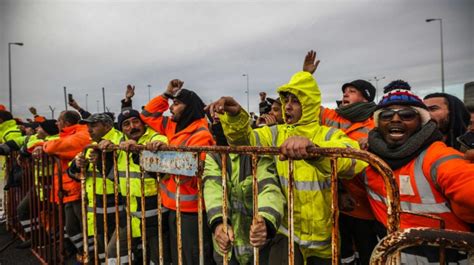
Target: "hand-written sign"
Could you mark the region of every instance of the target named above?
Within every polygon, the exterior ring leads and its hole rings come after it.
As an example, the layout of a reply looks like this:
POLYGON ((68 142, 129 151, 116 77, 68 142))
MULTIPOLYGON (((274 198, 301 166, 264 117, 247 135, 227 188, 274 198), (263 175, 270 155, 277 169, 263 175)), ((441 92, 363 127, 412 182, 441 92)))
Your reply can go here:
POLYGON ((196 176, 198 169, 198 157, 196 153, 188 152, 184 152, 164 151, 155 153, 148 151, 142 151, 140 158, 140 163, 144 170, 146 171, 164 173, 177 175, 192 176, 196 176))

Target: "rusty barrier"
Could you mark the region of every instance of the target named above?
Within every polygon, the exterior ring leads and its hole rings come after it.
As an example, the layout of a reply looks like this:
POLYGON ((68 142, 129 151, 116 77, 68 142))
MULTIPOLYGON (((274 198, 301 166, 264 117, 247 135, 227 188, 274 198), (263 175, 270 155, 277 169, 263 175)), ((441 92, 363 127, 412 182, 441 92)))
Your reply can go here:
MULTIPOLYGON (((202 184, 201 179, 204 168, 204 160, 197 159, 204 153, 212 152, 221 154, 222 172, 222 187, 223 221, 227 221, 227 194, 226 179, 228 174, 226 165, 227 157, 230 153, 250 155, 254 166, 252 183, 254 218, 258 215, 258 189, 256 171, 257 157, 263 155, 280 155, 279 149, 272 147, 251 147, 247 146, 233 147, 214 146, 204 147, 162 147, 155 153, 146 150, 145 146, 137 146, 134 151, 141 151, 141 170, 140 174, 141 186, 141 223, 143 231, 141 235, 142 245, 146 246, 146 219, 144 193, 144 171, 154 171, 159 173, 185 175, 198 177, 198 211, 200 264, 204 265, 203 244, 203 225, 202 184), (188 154, 186 167, 175 161, 163 161, 167 158, 159 154, 173 153, 188 154)), ((94 231, 96 231, 98 222, 103 222, 105 230, 107 229, 107 210, 115 211, 115 222, 119 224, 119 177, 117 156, 118 152, 126 152, 126 200, 125 207, 126 217, 127 255, 128 263, 132 264, 132 243, 130 197, 130 180, 131 176, 130 167, 129 150, 121 150, 116 146, 107 150, 96 150, 102 153, 102 173, 97 175, 95 165, 90 175, 84 174, 86 168, 82 168, 81 173, 82 204, 83 224, 86 224, 88 220, 87 213, 92 211, 93 215, 94 231), (103 202, 106 202, 106 184, 105 161, 107 152, 113 152, 113 193, 115 205, 102 205, 103 220, 97 220, 97 207, 96 196, 93 196, 93 207, 88 207, 88 199, 86 189, 86 181, 92 177, 92 190, 97 191, 96 183, 102 178, 103 202)), ((387 192, 388 212, 387 229, 389 234, 396 232, 399 226, 400 210, 398 189, 391 170, 380 158, 368 152, 359 150, 340 148, 313 148, 308 150, 313 157, 320 156, 331 157, 332 225, 332 250, 333 264, 338 264, 339 254, 338 219, 339 212, 337 194, 337 158, 350 158, 366 161, 383 176, 387 192)), ((287 207, 288 215, 288 247, 289 264, 294 264, 294 224, 293 219, 294 191, 295 186, 294 177, 294 161, 289 159, 289 170, 287 207)), ((103 251, 105 255, 100 256, 97 232, 93 236, 93 240, 88 240, 89 231, 87 225, 83 225, 83 257, 84 263, 98 264, 100 259, 105 256, 106 260, 111 255, 106 247, 103 251), (90 247, 90 242, 94 243, 90 247)), ((148 250, 143 246, 143 264, 147 264, 147 252, 154 251, 159 254, 159 264, 164 264, 163 255, 163 242, 161 213, 163 209, 161 205, 160 185, 161 179, 158 174, 156 181, 157 196, 158 250, 148 250)), ((177 178, 176 199, 176 212, 178 264, 183 265, 181 233, 180 182, 177 178)), ((115 245, 116 264, 122 264, 120 252, 120 233, 117 233, 115 245)), ((258 264, 259 249, 254 247, 254 264, 258 264)), ((109 238, 104 230, 104 236, 103 240, 107 246, 109 238)), ((98 149, 97 146, 89 146, 84 152, 91 148, 98 149)), ((227 255, 224 259, 224 264, 227 264, 227 255)))
MULTIPOLYGON (((425 228, 411 228, 389 234, 378 243, 371 256, 371 264, 381 265, 385 264, 389 261, 390 257, 394 255, 398 252, 408 247, 422 245, 437 246, 445 248, 458 249, 468 253, 469 264, 474 263, 474 234, 470 233, 448 230, 425 228)), ((445 261, 440 257, 440 264, 445 263, 445 261)))
MULTIPOLYGON (((64 218, 62 198, 63 197, 59 196, 59 203, 55 203, 52 199, 54 187, 54 180, 55 171, 62 172, 61 165, 58 159, 41 153, 34 158, 21 156, 15 152, 6 157, 6 172, 5 177, 6 183, 10 183, 11 187, 5 193, 6 229, 15 234, 21 239, 25 241, 30 239, 32 253, 44 264, 64 264, 65 260, 64 241, 65 236, 64 227, 64 218)), ((62 185, 60 177, 59 185, 62 185)))

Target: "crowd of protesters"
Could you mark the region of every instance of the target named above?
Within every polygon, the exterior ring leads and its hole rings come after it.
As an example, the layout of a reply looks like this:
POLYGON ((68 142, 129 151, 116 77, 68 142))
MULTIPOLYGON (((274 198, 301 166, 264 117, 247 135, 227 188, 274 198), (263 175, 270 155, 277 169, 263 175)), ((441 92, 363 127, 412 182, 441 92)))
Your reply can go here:
MULTIPOLYGON (((82 258, 84 237, 91 242, 98 234, 99 263, 106 262, 105 249, 109 253, 107 262, 117 262, 116 238, 119 237, 120 261, 138 263, 142 258, 142 250, 146 247, 150 264, 159 264, 158 234, 163 233, 163 259, 166 264, 178 264, 177 202, 176 197, 178 182, 180 195, 182 260, 186 265, 199 263, 198 178, 145 172, 145 182, 141 183, 140 153, 135 146, 141 145, 154 152, 165 146, 210 146, 215 145, 280 147, 279 157, 261 156, 254 166, 250 156, 230 154, 226 160, 229 214, 224 221, 222 199, 222 172, 223 162, 218 154, 208 153, 199 157, 206 162, 202 179, 205 223, 202 228, 204 264, 222 264, 226 252, 231 264, 252 264, 254 246, 260 249, 259 264, 288 264, 287 190, 289 174, 289 159, 294 159, 294 222, 295 264, 331 264, 331 164, 329 158, 309 156, 307 149, 317 147, 332 147, 362 149, 377 155, 391 167, 400 193, 402 211, 435 215, 444 220, 447 229, 467 232, 472 231, 474 220, 474 200, 471 194, 474 186, 474 109, 466 107, 457 97, 443 93, 432 93, 422 99, 415 94, 408 83, 402 80, 391 81, 384 89, 384 94, 379 102, 375 102, 376 89, 367 81, 360 79, 341 85, 342 96, 336 109, 322 107, 321 92, 314 76, 319 64, 315 52, 309 51, 305 57, 302 70, 294 74, 288 83, 277 88, 278 98, 268 98, 265 92, 260 93, 259 116, 246 112, 235 99, 225 96, 206 106, 196 92, 183 87, 183 80, 172 79, 163 93, 150 101, 139 111, 133 108, 134 86, 127 86, 121 109, 116 121, 113 113, 88 113, 72 99, 68 103, 76 110, 62 111, 57 121, 39 116, 35 108, 29 108, 34 118, 25 123, 15 118, 0 104, 0 155, 7 155, 16 150, 22 157, 39 156, 42 152, 60 158, 62 171, 55 167, 55 184, 61 177, 64 208, 65 230, 79 262, 82 258), (80 172, 86 175, 87 223, 82 222, 80 172), (258 189, 258 216, 253 218, 252 173, 255 169, 257 173, 258 189), (163 227, 161 232, 157 227, 157 178, 160 186, 163 227), (120 146, 115 159, 112 152, 82 151, 91 143, 97 144, 100 149, 111 150, 111 146, 120 146), (117 167, 121 198, 116 206, 114 194, 114 159, 117 167), (147 246, 141 246, 142 212, 146 215, 147 246), (127 252, 127 228, 132 232, 132 258, 127 252), (131 189, 129 197, 130 217, 125 213, 127 188, 131 189), (106 178, 96 178, 94 185, 92 175, 105 174, 106 178), (87 226, 88 235, 82 234, 82 226, 87 226), (126 176, 130 176, 130 187, 126 185, 126 176), (107 225, 100 221, 106 214, 107 225), (162 115, 169 110, 171 117, 162 115)), ((360 160, 339 157, 336 170, 341 184, 339 192, 341 253, 340 264, 369 264, 370 256, 377 242, 386 234, 387 196, 383 180, 378 171, 360 160)), ((402 264, 427 264, 439 261, 439 251, 429 246, 405 248, 402 255, 402 264)), ((402 213, 400 223, 402 229, 416 227, 439 227, 439 221, 402 213)), ((28 193, 18 206, 18 217, 26 234, 31 231, 30 204, 32 194, 28 193)), ((447 251, 447 262, 467 263, 467 255, 454 251, 447 251)), ((4 190, 18 186, 20 179, 11 171, 4 190)), ((57 203, 59 190, 54 190, 52 194, 40 193, 41 198, 57 203)), ((22 246, 29 247, 28 239, 22 246)))

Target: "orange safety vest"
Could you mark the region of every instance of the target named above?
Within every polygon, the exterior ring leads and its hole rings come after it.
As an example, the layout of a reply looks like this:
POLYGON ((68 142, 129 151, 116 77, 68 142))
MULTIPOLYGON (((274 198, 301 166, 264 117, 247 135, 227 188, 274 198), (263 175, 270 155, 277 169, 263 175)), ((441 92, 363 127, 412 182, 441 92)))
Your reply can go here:
MULTIPOLYGON (((356 122, 354 123, 340 116, 335 110, 321 107, 320 116, 320 123, 323 125, 340 129, 345 132, 347 136, 354 140, 357 140, 368 137, 368 132, 374 128, 374 122, 372 118, 370 118, 362 122, 356 122)), ((370 208, 370 205, 367 197, 367 193, 361 175, 357 175, 350 179, 342 179, 341 181, 342 185, 356 201, 355 209, 349 212, 343 212, 346 214, 357 218, 369 220, 373 220, 374 216, 370 208)))
MULTIPOLYGON (((462 231, 470 231, 465 221, 474 217, 474 198, 472 194, 474 187, 474 165, 465 160, 462 154, 456 150, 448 147, 442 142, 438 141, 432 144, 417 157, 402 167, 394 171, 394 177, 399 187, 400 195, 400 202, 402 211, 408 211, 418 213, 422 213, 439 216, 445 221, 446 229, 462 231), (461 204, 472 211, 460 214, 450 207, 451 203, 461 204)), ((370 203, 377 220, 386 225, 387 218, 386 191, 382 177, 370 167, 364 174, 364 180, 367 187, 370 203)), ((425 227, 440 228, 440 222, 434 219, 403 213, 400 219, 400 229, 415 227, 425 227)))
POLYGON ((57 156, 60 160, 62 172, 58 172, 59 168, 55 163, 55 171, 53 195, 52 198, 54 202, 58 203, 59 199, 58 195, 59 191, 59 180, 58 176, 61 176, 62 182, 63 202, 66 203, 82 199, 81 198, 81 186, 80 182, 71 179, 67 173, 68 164, 78 153, 82 152, 85 147, 91 143, 90 136, 86 125, 81 125, 77 124, 64 128, 60 133, 58 139, 47 141, 43 146, 44 150, 47 154, 57 156))
MULTIPOLYGON (((142 120, 159 133, 167 136, 168 140, 170 146, 210 146, 216 144, 208 128, 207 120, 204 118, 196 120, 184 129, 175 134, 177 122, 172 121, 169 117, 165 117, 161 114, 169 108, 168 100, 162 96, 158 96, 151 100, 145 107, 141 115, 142 120)), ((198 212, 198 190, 197 185, 198 181, 197 177, 180 176, 170 175, 169 178, 164 179, 161 184, 161 194, 163 206, 176 211, 176 190, 177 184, 174 177, 179 177, 180 183, 180 210, 184 212, 198 212)), ((204 152, 199 159, 204 160, 206 155, 204 152)))

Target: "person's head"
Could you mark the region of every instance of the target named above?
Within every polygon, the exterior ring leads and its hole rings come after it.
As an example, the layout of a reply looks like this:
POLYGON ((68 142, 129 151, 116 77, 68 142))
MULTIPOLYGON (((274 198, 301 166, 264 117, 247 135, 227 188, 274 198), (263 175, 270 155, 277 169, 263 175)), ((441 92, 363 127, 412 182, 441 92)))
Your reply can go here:
POLYGON ((260 99, 261 101, 265 101, 266 97, 266 92, 261 92, 259 93, 260 99))
POLYGON ((140 119, 140 114, 137 110, 131 109, 123 109, 121 113, 119 114, 118 119, 118 128, 125 134, 127 138, 132 139, 138 141, 143 134, 145 133, 146 129, 144 122, 140 119))
POLYGON ((5 111, 6 109, 6 107, 2 104, 0 104, 0 111, 5 111))
POLYGON ((343 96, 341 106, 346 106, 354 103, 365 102, 372 102, 374 99, 376 90, 371 83, 364 80, 355 80, 351 82, 344 84, 342 87, 343 96))
POLYGON ((282 112, 285 123, 296 126, 312 124, 316 127, 319 119, 319 116, 321 104, 321 94, 318 86, 313 76, 308 72, 301 71, 293 75, 288 83, 279 87, 277 90, 282 104, 282 112))
POLYGON ((61 112, 59 116, 57 121, 57 125, 60 131, 62 131, 64 128, 78 124, 81 119, 81 118, 80 114, 76 111, 72 110, 67 110, 69 111, 65 111, 61 112))
POLYGON ((46 120, 42 122, 38 124, 40 125, 36 128, 37 137, 40 139, 44 139, 48 136, 52 136, 57 134, 59 133, 59 129, 57 125, 57 121, 54 119, 47 120, 49 119, 46 120))
POLYGON ((193 91, 185 89, 181 89, 173 98, 173 103, 170 107, 170 111, 172 114, 172 120, 177 123, 176 132, 178 132, 185 128, 193 122, 197 120, 205 117, 205 113, 204 109, 205 105, 199 96, 193 91))
POLYGON ((24 134, 27 135, 31 135, 35 134, 35 130, 38 126, 39 124, 35 122, 31 123, 25 123, 23 124, 24 130, 24 134))
POLYGON ((274 99, 268 98, 268 101, 272 103, 270 111, 268 114, 272 115, 276 118, 277 122, 277 124, 283 124, 284 122, 282 114, 282 107, 281 103, 280 98, 274 99))
POLYGON ((385 94, 393 90, 399 89, 406 90, 411 90, 411 86, 405 81, 401 80, 394 80, 384 87, 384 91, 383 93, 385 94))
POLYGON ((0 124, 6 121, 10 120, 14 119, 13 118, 12 114, 8 111, 4 110, 0 110, 0 124))
POLYGON ((468 105, 467 108, 470 113, 470 121, 468 129, 469 131, 474 132, 474 104, 470 105, 468 105))
POLYGON ((417 132, 426 124, 431 120, 427 107, 425 106, 420 98, 408 90, 400 90, 393 90, 385 94, 379 103, 377 109, 374 113, 374 120, 375 124, 387 145, 392 148, 402 145, 407 142, 410 137, 417 132))
POLYGON ((88 131, 91 137, 95 142, 99 142, 105 134, 106 135, 113 127, 113 122, 112 118, 108 115, 104 113, 95 113, 90 116, 86 119, 81 120, 79 124, 87 124, 88 128, 88 131))
POLYGON ((441 96, 437 97, 431 97, 429 94, 424 100, 425 105, 427 105, 428 109, 433 120, 436 121, 439 130, 445 135, 448 131, 450 126, 449 125, 450 120, 449 119, 449 104, 446 98, 441 96))

